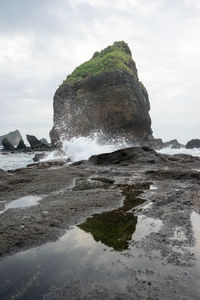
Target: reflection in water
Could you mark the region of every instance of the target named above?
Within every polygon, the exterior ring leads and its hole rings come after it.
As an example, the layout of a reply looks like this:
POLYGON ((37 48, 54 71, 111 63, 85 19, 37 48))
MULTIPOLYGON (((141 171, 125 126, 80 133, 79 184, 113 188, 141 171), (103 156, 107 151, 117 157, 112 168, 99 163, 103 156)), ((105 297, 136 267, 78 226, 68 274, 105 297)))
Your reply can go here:
MULTIPOLYGON (((4 258, 0 263, 0 299, 7 300, 13 299, 28 300, 40 300, 93 299, 170 299, 199 299, 199 286, 193 287, 199 278, 199 268, 192 278, 189 273, 187 281, 181 277, 191 271, 187 268, 177 269, 176 265, 163 264, 159 251, 150 249, 146 252, 143 248, 135 247, 134 243, 127 249, 128 242, 131 238, 130 232, 134 233, 132 239, 137 240, 142 239, 152 232, 157 232, 162 224, 161 220, 156 220, 142 216, 135 217, 130 211, 143 201, 138 197, 141 192, 142 186, 135 186, 129 187, 125 185, 119 186, 125 198, 123 207, 112 212, 93 217, 79 227, 74 227, 69 230, 57 241, 4 258), (87 226, 92 235, 79 228, 87 226), (111 247, 117 250, 128 249, 125 251, 113 251, 111 247), (93 236, 102 242, 96 242, 93 236), (174 290, 178 298, 174 297, 174 290)), ((193 213, 192 220, 194 228, 199 228, 199 215, 193 213)))
POLYGON ((87 232, 91 233, 96 241, 101 241, 101 242, 117 251, 121 251, 127 249, 129 245, 129 241, 131 240, 132 236, 135 231, 138 217, 129 212, 135 207, 144 202, 144 200, 137 197, 141 194, 143 188, 149 188, 149 184, 142 185, 117 185, 122 191, 122 193, 125 197, 123 207, 112 211, 93 216, 93 217, 88 219, 85 223, 79 225, 80 228, 87 232))
POLYGON ((133 216, 133 215, 129 213, 124 215, 123 211, 118 210, 114 211, 95 216, 89 219, 84 223, 78 226, 83 230, 91 233, 96 241, 100 241, 106 245, 113 248, 117 251, 121 251, 127 249, 129 244, 128 243, 131 239, 132 235, 136 228, 137 220, 137 216, 133 216))
MULTIPOLYGON (((65 235, 55 242, 46 244, 40 247, 31 249, 5 258, 0 263, 0 299, 8 300, 9 299, 33 300, 46 299, 94 299, 89 294, 94 292, 94 295, 100 295, 96 299, 108 299, 108 295, 114 295, 117 293, 129 292, 128 282, 132 276, 132 270, 139 268, 145 272, 146 268, 155 268, 154 263, 150 261, 143 256, 141 258, 141 250, 133 249, 128 249, 128 257, 125 252, 118 252, 127 248, 132 236, 140 227, 140 218, 134 216, 133 212, 135 207, 145 201, 139 198, 139 196, 143 189, 148 188, 150 185, 139 185, 135 186, 121 185, 116 186, 121 189, 125 198, 123 207, 113 211, 94 216, 84 223, 67 231, 65 235), (109 291, 105 296, 101 292, 109 291), (86 231, 92 233, 92 235, 85 232, 86 231), (95 240, 101 241, 102 243, 96 242, 95 240), (115 249, 116 251, 112 251, 111 247, 115 249)), ((130 297, 132 297, 133 290, 130 290, 130 297)), ((81 188, 83 188, 83 182, 81 182, 81 188)), ((118 299, 125 299, 124 296, 118 299)), ((153 218, 149 221, 153 222, 153 218)))

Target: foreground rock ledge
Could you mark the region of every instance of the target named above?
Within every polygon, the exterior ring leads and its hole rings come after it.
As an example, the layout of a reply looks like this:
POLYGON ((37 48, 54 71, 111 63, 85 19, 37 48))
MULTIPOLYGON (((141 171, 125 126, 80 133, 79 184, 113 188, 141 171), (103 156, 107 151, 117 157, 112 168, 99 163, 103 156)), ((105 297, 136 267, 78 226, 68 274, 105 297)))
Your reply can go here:
MULTIPOLYGON (((13 200, 29 195, 41 195, 42 199, 37 206, 21 209, 9 209, 0 215, 0 254, 3 255, 21 249, 28 248, 56 238, 61 235, 68 226, 79 223, 85 218, 93 214, 121 205, 122 195, 122 191, 118 188, 97 188, 78 190, 72 190, 76 179, 80 178, 84 179, 97 177, 101 180, 110 180, 116 184, 136 184, 144 182, 152 182, 156 181, 156 185, 161 187, 157 193, 159 200, 164 209, 166 203, 162 203, 162 198, 166 202, 165 189, 169 190, 167 198, 173 197, 173 201, 174 205, 178 204, 179 193, 181 193, 183 199, 187 193, 187 203, 186 207, 188 211, 192 209, 195 195, 199 194, 199 188, 200 172, 196 170, 200 167, 200 159, 198 158, 186 155, 180 155, 170 156, 158 154, 153 150, 145 147, 143 148, 128 148, 111 153, 94 156, 87 161, 80 162, 74 166, 62 165, 66 162, 39 163, 38 165, 34 164, 29 167, 11 172, 0 171, 0 210, 2 211, 7 204, 13 200), (180 185, 185 187, 180 189, 180 185)), ((199 203, 197 200, 195 209, 199 210, 199 203)))
MULTIPOLYGON (((0 171, 0 211, 13 200, 29 195, 41 196, 42 198, 38 205, 28 208, 9 209, 0 215, 0 257, 54 240, 64 234, 69 226, 79 224, 92 215, 111 210, 121 207, 125 195, 129 199, 134 199, 134 195, 139 193, 141 200, 147 200, 145 207, 140 200, 134 215, 157 219, 163 224, 159 231, 151 234, 138 241, 130 240, 129 244, 137 251, 144 260, 152 261, 152 253, 160 253, 154 257, 155 270, 147 269, 141 272, 141 266, 135 265, 126 269, 126 274, 129 280, 125 284, 123 296, 118 294, 114 289, 101 286, 98 294, 92 285, 83 285, 90 295, 89 299, 105 299, 130 299, 149 299, 174 299, 175 291, 178 296, 196 290, 196 295, 191 299, 198 299, 199 293, 192 285, 196 281, 196 277, 190 277, 191 270, 195 269, 197 262, 193 252, 195 241, 191 220, 191 212, 200 212, 200 193, 199 189, 200 177, 200 159, 186 155, 167 156, 159 154, 146 147, 141 148, 128 148, 110 153, 93 156, 87 161, 83 161, 70 166, 66 165, 64 161, 33 164, 24 169, 17 170, 10 172, 0 171), (161 274, 155 282, 154 278, 157 264, 166 268, 169 274, 161 274), (183 235, 185 239, 176 238, 177 227, 183 235), (189 284, 186 290, 184 284, 189 279, 189 284), (148 189, 153 183, 154 189, 148 189), (169 289, 164 288, 167 282, 169 289), (134 283, 130 288, 129 282, 134 283)), ((66 299, 69 295, 73 295, 75 299, 87 299, 81 296, 82 284, 76 274, 75 279, 70 286, 65 284, 53 293, 49 299, 66 299)), ((116 243, 115 247, 120 250, 121 244, 116 243)), ((84 229, 84 225, 79 227, 84 229)))

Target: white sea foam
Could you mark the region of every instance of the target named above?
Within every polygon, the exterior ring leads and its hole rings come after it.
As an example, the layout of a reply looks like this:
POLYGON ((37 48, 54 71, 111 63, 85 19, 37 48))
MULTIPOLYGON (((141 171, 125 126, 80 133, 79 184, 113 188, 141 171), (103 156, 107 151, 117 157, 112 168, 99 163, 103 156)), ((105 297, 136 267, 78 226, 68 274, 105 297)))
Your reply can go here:
POLYGON ((117 142, 112 141, 106 144, 105 143, 103 144, 98 140, 98 136, 96 134, 91 137, 82 137, 72 138, 71 140, 65 141, 63 142, 63 146, 62 150, 63 154, 59 153, 58 151, 54 151, 50 153, 47 157, 42 160, 46 160, 64 158, 70 158, 72 163, 73 162, 88 159, 90 156, 105 153, 109 153, 116 150, 124 148, 129 146, 126 142, 122 140, 117 142))
POLYGON ((22 168, 27 166, 28 164, 33 163, 33 157, 36 155, 32 153, 8 153, 4 154, 0 152, 0 169, 8 170, 13 169, 22 168))
MULTIPOLYGON (((131 146, 131 145, 122 140, 117 142, 115 141, 111 141, 107 144, 103 144, 99 141, 97 133, 92 136, 88 137, 82 137, 74 138, 70 140, 63 142, 63 146, 62 153, 57 151, 53 151, 49 153, 47 151, 46 157, 40 161, 54 160, 55 159, 71 158, 71 162, 88 159, 90 156, 99 154, 104 153, 109 153, 113 151, 131 146)), ((30 163, 33 163, 33 158, 35 155, 35 153, 13 153, 15 154, 8 153, 4 156, 0 151, 0 168, 5 170, 14 169, 25 167, 30 163)), ((158 151, 160 153, 172 155, 177 154, 181 154, 181 153, 200 157, 200 149, 188 149, 184 148, 178 149, 174 149, 167 147, 169 148, 164 148, 158 151)))

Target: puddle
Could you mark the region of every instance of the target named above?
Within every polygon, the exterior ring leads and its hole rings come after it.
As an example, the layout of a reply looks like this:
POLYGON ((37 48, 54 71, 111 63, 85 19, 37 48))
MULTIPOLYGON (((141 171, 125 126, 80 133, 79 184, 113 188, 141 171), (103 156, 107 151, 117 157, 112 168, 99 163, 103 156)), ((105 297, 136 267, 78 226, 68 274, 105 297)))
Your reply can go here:
POLYGON ((77 227, 70 230, 61 238, 56 242, 47 244, 41 247, 32 249, 6 258, 0 264, 0 299, 8 300, 9 299, 49 299, 87 299, 87 294, 95 285, 99 284, 112 293, 117 292, 123 292, 126 290, 127 272, 127 266, 133 259, 118 255, 118 252, 112 252, 103 244, 95 242, 91 235, 86 233, 77 227), (63 295, 63 289, 66 293, 66 296, 60 297, 58 295, 63 295), (69 296, 73 294, 73 298, 69 296), (58 297, 55 296, 56 293, 58 297))
MULTIPOLYGON (((162 221, 141 215, 133 215, 139 205, 145 201, 139 197, 144 188, 149 189, 149 184, 136 186, 118 185, 124 197, 124 202, 121 208, 93 216, 83 223, 70 229, 57 241, 4 258, 0 263, 0 299, 14 299, 29 300, 42 299, 46 300, 61 299, 174 299, 173 291, 175 290, 180 299, 188 298, 191 294, 193 300, 199 297, 193 297, 193 278, 188 280, 186 269, 182 268, 180 274, 174 266, 162 264, 160 252, 156 250, 145 252, 142 248, 137 248, 134 242, 144 238, 153 232, 157 233, 161 229, 162 221)), ((200 216, 193 215, 192 220, 194 227, 198 219, 198 225, 200 216)), ((199 240, 199 228, 198 230, 198 242, 199 240)))
POLYGON ((39 196, 27 195, 29 196, 22 197, 11 202, 7 205, 6 205, 4 210, 0 211, 0 214, 2 214, 8 210, 9 209, 21 208, 25 208, 37 205, 38 203, 42 198, 43 197, 39 196))
POLYGON ((96 241, 100 241, 107 246, 112 248, 117 251, 121 251, 127 249, 129 245, 129 241, 131 240, 132 236, 135 231, 138 217, 133 214, 134 210, 138 205, 142 204, 145 200, 138 197, 142 193, 142 189, 149 188, 149 184, 143 185, 127 185, 117 185, 117 187, 121 189, 122 193, 125 198, 123 204, 123 206, 118 209, 100 214, 94 215, 78 227, 89 233, 91 233, 96 241))
MULTIPOLYGON (((83 231, 80 227, 76 226, 67 231, 58 241, 52 243, 48 243, 40 247, 25 251, 5 258, 0 264, 0 298, 5 300, 14 299, 87 299, 87 293, 94 287, 100 285, 101 290, 108 290, 109 294, 127 292, 127 286, 134 270, 133 265, 139 267, 140 271, 146 272, 147 267, 153 267, 154 261, 148 262, 145 257, 141 257, 141 253, 136 248, 134 251, 129 249, 131 255, 127 256, 124 252, 114 251, 114 246, 118 251, 124 244, 126 249, 127 247, 125 240, 121 243, 116 243, 116 239, 108 243, 108 239, 101 239, 104 243, 99 241, 94 235, 83 231), (65 290, 64 298, 58 296, 63 295, 65 290), (73 294, 72 298, 69 296, 73 294)), ((124 228, 120 231, 129 237, 135 229, 137 235, 137 228, 141 229, 140 220, 137 224, 138 217, 131 216, 134 221, 130 223, 130 215, 129 217, 128 228, 133 227, 130 231, 122 230, 128 226, 120 224, 117 231, 119 234, 119 229, 124 228)), ((102 297, 96 299, 108 299, 107 295, 102 297)), ((107 237, 108 236, 104 230, 103 232, 107 237)), ((113 228, 115 221, 111 227, 113 228)))
POLYGON ((132 238, 133 240, 137 241, 143 238, 144 238, 153 232, 156 233, 160 231, 161 227, 163 224, 161 220, 159 219, 155 219, 147 217, 145 215, 142 215, 138 216, 138 223, 136 229, 136 231, 132 238))
MULTIPOLYGON (((162 265, 160 261, 161 257, 159 251, 152 251, 148 257, 142 249, 138 249, 133 246, 124 252, 114 251, 113 248, 99 241, 95 240, 92 234, 86 232, 79 227, 75 226, 70 229, 56 242, 48 243, 40 247, 29 250, 4 258, 0 263, 0 299, 8 300, 13 299, 29 300, 42 299, 46 300, 61 299, 146 299, 148 294, 148 299, 176 299, 168 295, 169 290, 165 288, 166 284, 183 284, 185 279, 180 276, 175 268, 162 265), (160 290, 166 291, 166 297, 157 297, 156 293, 160 290), (182 279, 175 282, 171 280, 172 275, 182 279)), ((139 239, 145 236, 142 233, 144 226, 146 234, 157 231, 161 225, 156 221, 154 227, 154 219, 141 217, 137 217, 137 222, 133 236, 139 239), (145 225, 150 227, 147 233, 145 225)), ((187 290, 183 289, 183 296, 189 296, 191 292, 191 285, 187 290)), ((181 294, 181 288, 177 291, 181 294)))

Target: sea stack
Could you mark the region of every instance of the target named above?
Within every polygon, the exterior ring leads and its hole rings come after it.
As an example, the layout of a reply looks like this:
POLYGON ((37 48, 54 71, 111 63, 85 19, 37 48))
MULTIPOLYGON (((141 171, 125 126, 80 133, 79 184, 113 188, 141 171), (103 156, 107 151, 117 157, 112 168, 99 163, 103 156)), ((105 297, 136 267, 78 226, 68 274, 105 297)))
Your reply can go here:
POLYGON ((139 81, 137 69, 130 50, 128 46, 124 41, 116 42, 111 46, 109 46, 100 52, 95 52, 92 58, 75 69, 73 73, 66 78, 57 90, 54 97, 54 123, 50 135, 53 146, 59 146, 63 140, 81 136, 88 136, 95 132, 100 132, 107 139, 117 139, 122 138, 134 142, 139 142, 145 140, 152 139, 151 120, 149 115, 150 105, 147 91, 143 84, 139 81))

